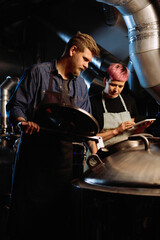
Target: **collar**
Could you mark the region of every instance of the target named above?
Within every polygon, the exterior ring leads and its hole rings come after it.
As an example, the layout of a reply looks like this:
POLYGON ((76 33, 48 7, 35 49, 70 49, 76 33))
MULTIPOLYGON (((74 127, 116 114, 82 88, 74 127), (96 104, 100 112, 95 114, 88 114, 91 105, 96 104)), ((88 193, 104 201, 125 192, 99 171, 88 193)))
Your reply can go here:
MULTIPOLYGON (((57 60, 59 59, 53 59, 52 62, 52 70, 51 70, 53 74, 54 75, 58 75, 62 77, 58 72, 57 65, 57 60)), ((72 72, 71 74, 70 72, 69 81, 73 80, 74 82, 76 80, 78 76, 73 76, 72 72)))

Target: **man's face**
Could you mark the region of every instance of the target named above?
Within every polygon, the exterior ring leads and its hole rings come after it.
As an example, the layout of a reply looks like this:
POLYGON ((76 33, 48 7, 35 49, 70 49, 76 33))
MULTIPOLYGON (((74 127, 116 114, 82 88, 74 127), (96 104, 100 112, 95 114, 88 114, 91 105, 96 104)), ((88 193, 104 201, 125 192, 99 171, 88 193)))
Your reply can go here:
POLYGON ((81 72, 82 71, 89 67, 88 66, 89 62, 91 62, 91 61, 93 57, 93 55, 91 51, 87 48, 85 48, 84 52, 82 52, 78 51, 76 46, 72 46, 74 47, 71 47, 70 52, 70 60, 69 65, 70 71, 74 76, 78 76, 81 72))
POLYGON ((114 98, 118 96, 122 91, 124 87, 125 83, 125 82, 114 80, 109 79, 108 81, 107 81, 106 77, 104 80, 105 86, 104 92, 106 93, 108 98, 114 98))

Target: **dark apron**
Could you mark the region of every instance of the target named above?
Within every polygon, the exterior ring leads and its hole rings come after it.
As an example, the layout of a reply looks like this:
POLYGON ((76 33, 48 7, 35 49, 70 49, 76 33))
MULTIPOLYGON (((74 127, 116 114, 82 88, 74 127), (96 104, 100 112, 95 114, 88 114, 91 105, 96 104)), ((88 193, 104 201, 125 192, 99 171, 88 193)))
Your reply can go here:
MULTIPOLYGON (((73 146, 71 142, 61 140, 58 133, 49 133, 41 132, 30 136, 23 133, 22 134, 17 151, 14 170, 13 171, 13 178, 12 197, 9 221, 9 228, 11 236, 11 239, 33 239, 38 239, 38 237, 52 238, 52 236, 58 234, 61 240, 61 233, 64 237, 64 232, 71 237, 71 233, 70 229, 71 225, 70 219, 71 215, 71 189, 70 182, 72 179, 73 146)), ((62 104, 69 103, 73 106, 74 98, 64 99, 60 93, 54 93, 51 91, 52 87, 53 75, 51 74, 48 91, 46 93, 43 100, 40 104, 40 106, 49 103, 58 103, 62 104)))

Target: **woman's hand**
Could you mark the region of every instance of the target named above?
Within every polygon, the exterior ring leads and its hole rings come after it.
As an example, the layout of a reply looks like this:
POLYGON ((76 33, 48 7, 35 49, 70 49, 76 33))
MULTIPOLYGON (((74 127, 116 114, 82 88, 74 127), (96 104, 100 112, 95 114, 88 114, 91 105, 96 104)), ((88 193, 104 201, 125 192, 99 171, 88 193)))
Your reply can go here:
POLYGON ((126 121, 122 123, 121 123, 116 130, 117 130, 117 135, 122 133, 126 130, 134 126, 135 122, 131 121, 126 121))

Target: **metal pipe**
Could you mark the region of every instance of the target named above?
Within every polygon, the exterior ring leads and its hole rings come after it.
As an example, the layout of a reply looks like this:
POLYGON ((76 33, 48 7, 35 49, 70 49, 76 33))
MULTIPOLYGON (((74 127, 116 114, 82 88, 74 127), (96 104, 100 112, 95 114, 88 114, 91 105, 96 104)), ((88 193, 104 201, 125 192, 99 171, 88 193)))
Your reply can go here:
POLYGON ((139 80, 142 87, 146 89, 157 101, 160 105, 160 77, 159 79, 160 73, 160 6, 158 0, 123 0, 96 0, 99 2, 105 3, 113 6, 117 8, 122 15, 126 24, 128 29, 129 45, 129 54, 135 70, 139 80))
POLYGON ((7 128, 8 128, 7 116, 6 109, 6 105, 9 100, 10 94, 10 90, 17 85, 17 84, 19 80, 18 78, 11 78, 9 75, 5 80, 0 86, 0 99, 1 103, 0 103, 1 123, 1 128, 3 131, 3 133, 5 133, 7 128))

